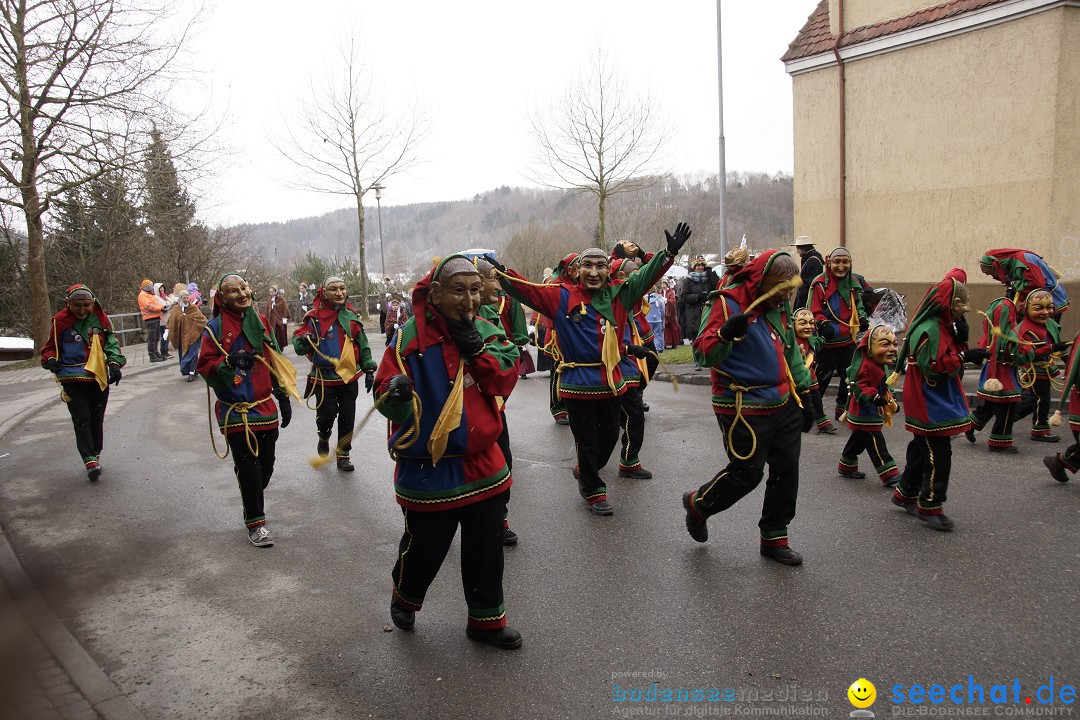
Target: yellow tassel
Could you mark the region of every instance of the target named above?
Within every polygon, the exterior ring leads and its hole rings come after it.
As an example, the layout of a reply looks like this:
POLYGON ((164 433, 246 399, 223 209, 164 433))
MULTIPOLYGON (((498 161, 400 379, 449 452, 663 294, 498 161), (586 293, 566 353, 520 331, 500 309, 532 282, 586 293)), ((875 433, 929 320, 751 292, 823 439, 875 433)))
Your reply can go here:
POLYGON ((104 391, 108 386, 108 373, 106 360, 101 341, 101 333, 97 332, 92 335, 91 345, 88 358, 84 366, 87 372, 95 378, 100 390, 104 391))
POLYGON ((1060 410, 1055 410, 1055 411, 1049 420, 1049 425, 1056 427, 1061 426, 1062 422, 1062 415, 1060 410))
POLYGON ((298 402, 304 402, 297 389, 297 376, 295 366, 272 347, 268 344, 264 344, 264 355, 268 359, 264 360, 271 372, 278 381, 280 387, 289 395, 296 398, 298 402))
POLYGON ((604 367, 607 382, 613 393, 617 391, 614 381, 613 370, 618 365, 621 360, 622 356, 619 351, 619 346, 616 328, 613 324, 605 320, 605 324, 604 337, 601 348, 601 359, 604 367))
POLYGON ((897 371, 893 371, 886 380, 886 384, 891 387, 895 387, 898 382, 900 378, 900 375, 897 371))
POLYGON ((995 378, 990 378, 984 383, 983 387, 986 391, 993 392, 999 392, 1003 390, 1003 385, 999 379, 995 378))
POLYGON ((344 339, 340 357, 335 360, 335 372, 348 384, 357 374, 356 358, 354 349, 354 345, 346 329, 344 333, 344 339))
POLYGON ((432 458, 432 465, 435 466, 445 453, 449 434, 460 426, 463 409, 463 394, 464 390, 463 379, 463 371, 464 361, 459 359, 459 365, 452 389, 435 423, 427 444, 427 448, 432 458))

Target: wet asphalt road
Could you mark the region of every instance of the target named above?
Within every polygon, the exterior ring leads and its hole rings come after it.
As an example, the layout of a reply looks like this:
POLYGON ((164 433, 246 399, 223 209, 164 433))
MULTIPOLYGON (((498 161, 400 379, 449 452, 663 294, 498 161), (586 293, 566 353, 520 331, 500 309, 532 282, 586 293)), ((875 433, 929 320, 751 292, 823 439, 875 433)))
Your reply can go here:
MULTIPOLYGON (((160 371, 125 380, 110 399, 102 481, 86 483, 63 405, 48 408, 0 442, 0 520, 30 577, 71 632, 147 718, 608 717, 623 711, 665 711, 656 704, 615 702, 619 690, 640 686, 733 689, 736 701, 669 704, 669 714, 732 712, 734 708, 779 707, 783 691, 821 715, 844 716, 852 709, 844 694, 851 681, 864 676, 878 685, 877 716, 890 715, 890 686, 966 682, 969 674, 988 686, 1019 679, 1027 695, 1048 680, 1079 685, 1078 626, 1080 480, 1062 486, 1050 479, 1038 460, 1049 448, 1029 441, 1021 422, 1018 457, 989 456, 984 447, 956 441, 948 512, 958 523, 954 534, 935 533, 891 505, 877 480, 849 481, 836 476, 836 459, 847 436, 804 436, 799 512, 791 526, 792 545, 807 557, 802 568, 782 567, 759 557, 756 528, 763 488, 709 523, 710 541, 700 546, 684 532, 680 494, 711 477, 725 462, 706 387, 657 383, 648 389, 647 438, 642 458, 655 480, 618 480, 614 464, 605 471, 615 516, 591 517, 575 492, 570 429, 553 424, 546 410, 547 377, 522 380, 507 406, 516 465, 509 518, 522 543, 506 551, 506 602, 511 624, 523 632, 525 647, 512 653, 472 644, 466 637, 456 541, 411 634, 390 629, 388 613, 391 568, 403 523, 391 491, 384 420, 373 416, 354 447, 355 474, 311 469, 315 414, 300 407, 279 441, 277 469, 267 493, 268 518, 278 543, 271 549, 254 549, 246 540, 231 465, 211 455, 205 386, 160 371)), ((908 436, 901 428, 887 431, 891 452, 902 463, 908 436)))

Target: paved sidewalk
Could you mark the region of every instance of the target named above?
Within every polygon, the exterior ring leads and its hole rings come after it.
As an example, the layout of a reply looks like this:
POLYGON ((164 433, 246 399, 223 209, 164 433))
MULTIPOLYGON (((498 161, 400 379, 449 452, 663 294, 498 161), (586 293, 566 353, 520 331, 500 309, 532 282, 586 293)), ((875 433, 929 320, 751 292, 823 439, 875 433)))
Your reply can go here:
MULTIPOLYGON (((0 716, 7 720, 140 720, 143 716, 57 618, 34 587, 0 528, 0 716)), ((0 438, 32 416, 59 401, 59 388, 48 370, 36 367, 0 372, 0 404, 4 409, 0 422, 0 438)), ((178 359, 150 364, 145 344, 123 348, 127 363, 123 371, 125 378, 145 372, 167 370, 178 374, 178 359)))

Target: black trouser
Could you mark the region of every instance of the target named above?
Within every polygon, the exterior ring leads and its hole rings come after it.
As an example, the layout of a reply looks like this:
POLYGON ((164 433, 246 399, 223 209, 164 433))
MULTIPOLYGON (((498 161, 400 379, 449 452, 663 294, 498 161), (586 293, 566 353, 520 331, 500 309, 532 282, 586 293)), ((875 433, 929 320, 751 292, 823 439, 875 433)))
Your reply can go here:
POLYGON ((558 386, 559 380, 558 363, 553 362, 549 378, 549 410, 552 416, 557 419, 566 414, 567 408, 564 402, 558 395, 558 386))
POLYGON ((823 398, 827 396, 828 387, 835 374, 839 379, 839 386, 837 394, 837 406, 846 409, 848 398, 847 373, 853 357, 855 347, 854 343, 843 346, 835 347, 826 346, 818 353, 816 369, 820 391, 823 398))
POLYGON ((641 467, 639 455, 643 443, 645 419, 642 390, 639 386, 629 388, 620 398, 621 438, 620 469, 632 470, 641 467))
POLYGON ((608 397, 597 399, 564 399, 576 445, 577 461, 580 476, 579 489, 581 495, 588 503, 606 499, 606 487, 598 473, 606 465, 619 439, 621 403, 620 397, 608 397))
POLYGON ((896 465, 888 450, 885 439, 881 431, 861 430, 854 430, 851 434, 841 453, 839 464, 841 470, 853 471, 858 469, 858 457, 865 450, 881 480, 885 482, 897 474, 896 465))
POLYGON ((318 405, 316 413, 317 434, 320 438, 325 440, 330 438, 336 419, 338 426, 338 443, 336 452, 339 457, 348 456, 352 446, 351 441, 355 418, 356 402, 358 397, 359 381, 354 381, 344 385, 334 385, 318 384, 318 405))
POLYGON ((506 623, 503 614, 503 551, 502 532, 507 496, 505 492, 481 501, 452 509, 423 512, 402 507, 405 528, 399 544, 398 558, 392 571, 395 600, 409 609, 417 610, 421 608, 428 588, 435 578, 451 545, 459 524, 461 528, 461 573, 464 592, 469 612, 469 623, 497 627, 506 623))
POLYGON ((274 469, 276 441, 278 437, 278 428, 253 432, 249 435, 243 431, 226 434, 226 438, 232 453, 235 473, 241 493, 245 523, 249 529, 265 523, 264 504, 264 491, 270 480, 274 469), (252 452, 247 445, 249 440, 257 455, 252 452))
MULTIPOLYGON (((503 427, 499 437, 497 443, 504 456, 508 471, 512 472, 512 453, 509 440, 508 427, 504 410, 500 411, 503 427)), ((508 489, 505 494, 506 496, 506 507, 508 505, 510 490, 508 489)), ((504 516, 508 514, 508 509, 504 516)))
POLYGON ((159 342, 159 348, 158 352, 160 356, 164 357, 168 356, 169 352, 169 342, 164 336, 164 332, 161 332, 162 336, 159 342))
POLYGON ((150 357, 157 357, 161 355, 158 348, 161 337, 160 328, 160 318, 146 319, 145 324, 147 336, 147 349, 150 357))
POLYGON ((1080 432, 1073 430, 1072 433, 1074 441, 1065 451, 1058 456, 1061 461, 1065 464, 1070 472, 1075 474, 1080 467, 1080 432))
POLYGON ((971 418, 976 430, 982 430, 992 417, 994 421, 988 442, 991 447, 1005 447, 1013 445, 1013 427, 1017 402, 998 402, 988 401, 984 399, 983 404, 971 412, 971 418))
POLYGON ((822 421, 828 422, 828 418, 825 414, 820 388, 810 390, 809 394, 812 410, 814 414, 816 423, 820 427, 824 424, 822 421))
POLYGON ((109 389, 101 390, 95 381, 89 382, 68 382, 61 384, 70 399, 67 405, 74 427, 77 449, 84 462, 96 459, 103 448, 103 421, 109 395, 109 389))
POLYGON ((907 447, 906 456, 906 464, 895 492, 905 500, 914 500, 917 496, 919 509, 939 512, 946 499, 951 467, 951 437, 914 435, 907 447))
POLYGON ((786 538, 787 526, 796 513, 801 443, 802 411, 794 401, 790 399, 783 407, 768 415, 742 415, 737 423, 732 415, 716 415, 723 433, 729 464, 693 494, 692 503, 693 509, 706 518, 729 508, 756 488, 762 479, 766 462, 770 469, 759 526, 763 540, 786 538), (754 450, 745 460, 735 456, 747 455, 753 446, 754 450))
POLYGON ((1051 401, 1051 384, 1049 378, 1041 377, 1035 380, 1032 387, 1023 392, 1015 417, 1016 421, 1033 414, 1032 429, 1032 435, 1049 435, 1049 416, 1051 401))

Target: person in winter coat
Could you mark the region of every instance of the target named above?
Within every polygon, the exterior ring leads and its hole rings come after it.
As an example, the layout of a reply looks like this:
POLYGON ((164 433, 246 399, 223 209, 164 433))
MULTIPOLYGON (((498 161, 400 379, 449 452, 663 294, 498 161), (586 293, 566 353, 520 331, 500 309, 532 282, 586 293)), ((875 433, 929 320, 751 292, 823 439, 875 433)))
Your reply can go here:
POLYGON ((178 302, 170 312, 167 326, 170 342, 180 355, 180 372, 190 382, 194 381, 196 374, 196 365, 200 349, 202 331, 208 321, 198 306, 191 301, 190 293, 185 289, 180 292, 178 302))
POLYGON ((699 329, 702 312, 710 292, 715 289, 716 282, 710 282, 710 275, 704 257, 699 254, 694 260, 689 274, 681 279, 676 290, 678 314, 683 338, 692 341, 696 339, 699 329))
POLYGON ((284 295, 278 288, 271 286, 269 290, 269 296, 266 306, 266 315, 274 331, 275 339, 280 347, 285 348, 289 343, 288 322, 292 317, 284 295))
POLYGON ((150 362, 158 362, 166 360, 159 351, 159 343, 162 335, 161 322, 162 314, 165 308, 165 302, 154 290, 155 285, 152 280, 144 278, 140 283, 140 290, 137 299, 147 336, 147 350, 150 362))

